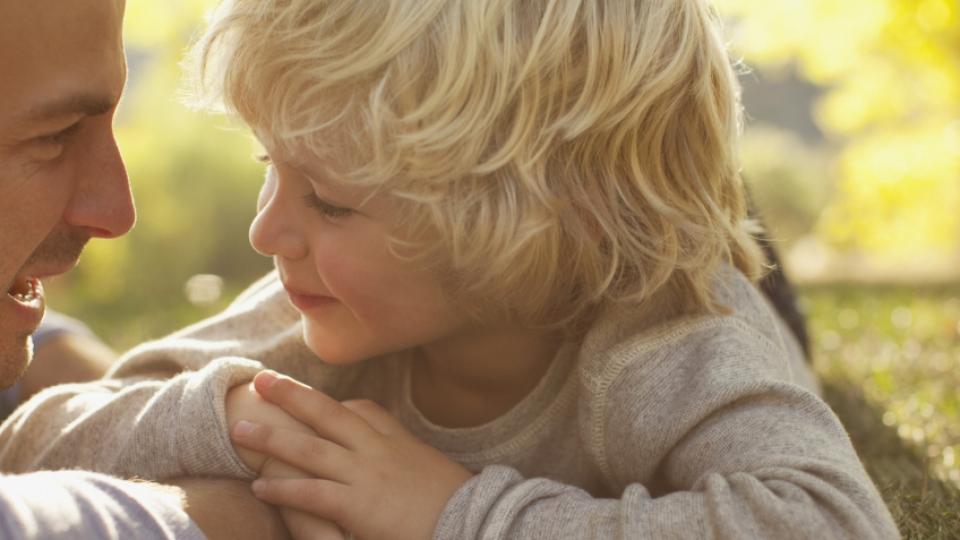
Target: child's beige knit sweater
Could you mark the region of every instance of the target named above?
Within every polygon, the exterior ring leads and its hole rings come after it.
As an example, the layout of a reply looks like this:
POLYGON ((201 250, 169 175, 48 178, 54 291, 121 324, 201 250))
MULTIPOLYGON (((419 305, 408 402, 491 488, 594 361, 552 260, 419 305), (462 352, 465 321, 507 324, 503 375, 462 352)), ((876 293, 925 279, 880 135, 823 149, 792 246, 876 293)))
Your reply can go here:
POLYGON ((896 527, 833 412, 811 391, 814 383, 796 347, 754 287, 738 273, 727 270, 717 289, 732 315, 674 319, 640 327, 635 313, 611 310, 594 325, 583 343, 565 345, 535 390, 503 417, 477 428, 447 429, 430 423, 412 404, 409 391, 410 363, 401 355, 338 368, 324 365, 303 345, 298 317, 272 274, 257 284, 223 314, 127 354, 106 381, 53 388, 36 396, 0 427, 0 468, 7 472, 70 467, 153 479, 197 475, 252 478, 232 449, 224 416, 224 394, 268 365, 340 398, 371 398, 393 411, 412 432, 477 473, 448 503, 435 531, 436 539, 732 538, 897 538, 896 527))

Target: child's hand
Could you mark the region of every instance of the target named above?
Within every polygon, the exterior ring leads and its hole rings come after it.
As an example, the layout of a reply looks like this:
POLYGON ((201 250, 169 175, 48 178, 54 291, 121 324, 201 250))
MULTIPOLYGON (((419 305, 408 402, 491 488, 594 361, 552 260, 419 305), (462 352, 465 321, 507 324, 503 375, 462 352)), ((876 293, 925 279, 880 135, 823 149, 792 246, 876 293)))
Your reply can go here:
POLYGON ((284 507, 302 510, 333 521, 361 538, 429 539, 448 500, 473 474, 440 452, 415 438, 390 414, 375 404, 365 401, 339 402, 291 379, 269 372, 260 372, 254 382, 257 392, 298 420, 312 428, 316 435, 260 424, 246 424, 233 432, 235 443, 283 461, 312 475, 313 479, 279 479, 262 477, 254 483, 254 493, 264 501, 284 507))
MULTIPOLYGON (((240 422, 250 422, 313 434, 311 429, 293 418, 277 406, 262 399, 250 383, 233 387, 228 393, 226 400, 226 415, 228 424, 234 428, 240 422)), ((284 524, 293 540, 344 540, 344 535, 335 523, 301 511, 290 508, 281 508, 280 511, 284 524)), ((309 474, 266 455, 235 445, 236 454, 250 468, 263 477, 290 478, 312 478, 309 474)))
MULTIPOLYGON (((336 523, 297 509, 280 507, 280 514, 284 525, 292 540, 346 540, 346 536, 342 530, 336 523)), ((264 463, 260 472, 262 477, 279 478, 311 478, 308 474, 284 462, 270 459, 264 463)))
MULTIPOLYGON (((227 424, 232 431, 239 421, 244 421, 299 431, 310 434, 314 433, 310 428, 293 418, 279 407, 261 398, 251 384, 242 384, 231 389, 227 392, 225 407, 227 424)), ((234 448, 239 458, 252 470, 260 474, 267 456, 235 444, 234 448)))

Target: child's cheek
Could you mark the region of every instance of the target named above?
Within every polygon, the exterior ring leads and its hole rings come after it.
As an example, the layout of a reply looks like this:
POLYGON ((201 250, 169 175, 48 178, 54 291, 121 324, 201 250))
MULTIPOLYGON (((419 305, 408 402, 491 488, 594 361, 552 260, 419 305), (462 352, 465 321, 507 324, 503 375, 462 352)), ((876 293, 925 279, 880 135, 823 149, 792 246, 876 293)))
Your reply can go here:
POLYGON ((368 312, 371 308, 370 304, 384 294, 383 285, 376 269, 378 261, 348 248, 339 249, 332 246, 317 258, 316 267, 320 279, 329 294, 344 304, 352 311, 358 314, 368 312))

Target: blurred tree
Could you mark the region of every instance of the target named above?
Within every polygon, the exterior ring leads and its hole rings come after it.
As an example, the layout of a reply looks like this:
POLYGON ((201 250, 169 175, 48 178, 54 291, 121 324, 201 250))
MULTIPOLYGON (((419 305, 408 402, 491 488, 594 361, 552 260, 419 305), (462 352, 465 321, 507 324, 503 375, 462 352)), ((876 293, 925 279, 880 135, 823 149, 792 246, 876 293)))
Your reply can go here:
POLYGON ((127 7, 125 35, 130 63, 130 82, 117 118, 117 138, 129 172, 139 213, 138 225, 129 235, 119 240, 91 242, 77 270, 62 280, 67 286, 52 289, 53 305, 87 321, 115 347, 124 348, 194 321, 217 310, 239 290, 270 268, 268 260, 254 253, 247 243, 247 229, 253 216, 263 167, 250 158, 254 151, 251 136, 225 118, 194 113, 182 104, 182 55, 202 21, 203 11, 213 5, 213 1, 169 0, 165 2, 132 2, 127 7), (184 291, 185 283, 195 274, 214 274, 223 278, 225 293, 218 301, 200 305, 191 305, 184 291))
POLYGON ((750 188, 751 197, 761 211, 763 222, 770 236, 781 250, 807 235, 814 229, 821 210, 830 196, 829 185, 823 177, 827 167, 826 151, 806 143, 790 131, 768 125, 758 124, 749 128, 741 141, 742 167, 750 188))
POLYGON ((818 221, 818 234, 836 246, 889 255, 912 255, 933 249, 955 251, 960 245, 960 4, 955 0, 787 0, 772 2, 760 0, 717 0, 721 12, 732 18, 733 46, 748 62, 768 71, 795 67, 804 78, 828 89, 813 113, 826 135, 844 148, 838 161, 836 195, 818 221))

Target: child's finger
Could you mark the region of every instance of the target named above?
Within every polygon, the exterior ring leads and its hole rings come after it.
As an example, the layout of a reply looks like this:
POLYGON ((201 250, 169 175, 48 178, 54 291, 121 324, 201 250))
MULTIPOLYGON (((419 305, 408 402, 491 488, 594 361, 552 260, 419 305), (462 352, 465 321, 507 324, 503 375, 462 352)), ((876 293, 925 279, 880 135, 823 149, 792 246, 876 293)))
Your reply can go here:
POLYGON ((281 508, 281 515, 290 535, 293 540, 344 540, 348 537, 340 527, 333 522, 301 511, 288 508, 281 508))
POLYGON ((406 429, 392 414, 373 401, 367 400, 350 400, 342 402, 342 405, 354 412, 362 418, 376 430, 385 435, 391 435, 399 433, 405 433, 406 429))
POLYGON ((291 416, 309 426, 320 436, 352 450, 357 450, 366 444, 377 433, 366 421, 334 399, 299 382, 271 371, 261 371, 254 379, 255 390, 266 400, 280 407, 291 416))
POLYGON ((339 523, 344 523, 349 506, 349 488, 341 483, 323 479, 271 479, 261 478, 253 482, 252 489, 255 496, 262 501, 282 507, 298 510, 329 520, 339 523))
POLYGON ((311 475, 344 483, 348 482, 346 472, 354 470, 353 463, 350 452, 335 443, 316 436, 282 428, 245 421, 239 421, 231 432, 232 439, 239 445, 262 453, 294 466, 311 475))

